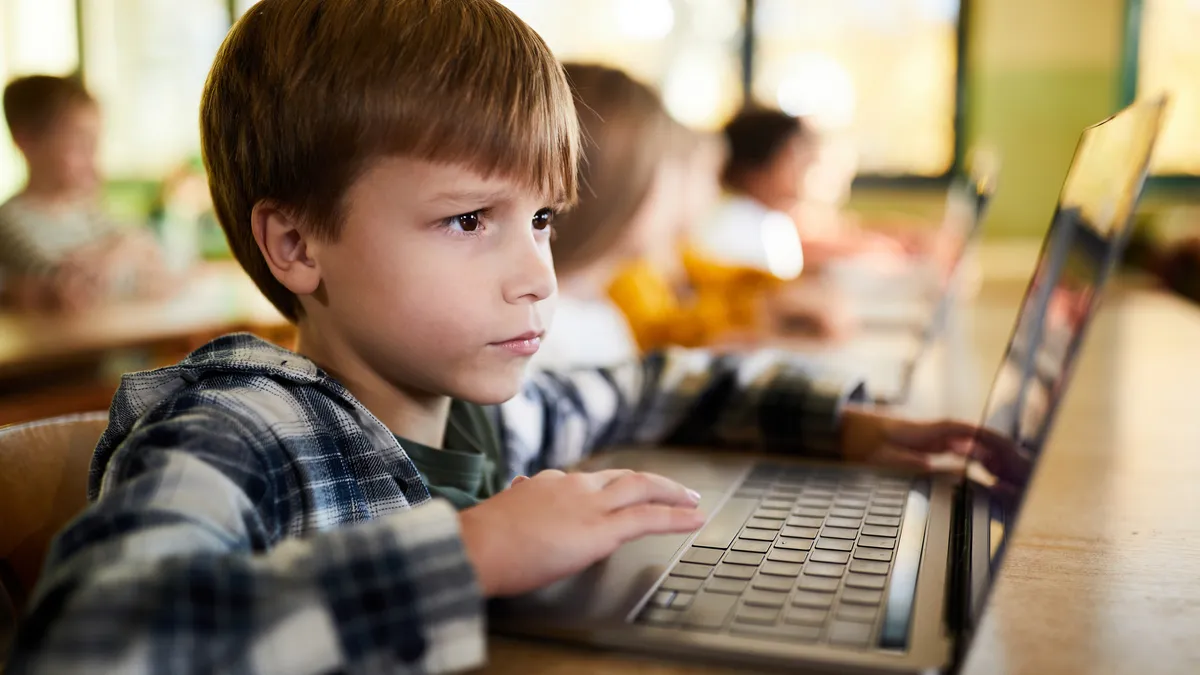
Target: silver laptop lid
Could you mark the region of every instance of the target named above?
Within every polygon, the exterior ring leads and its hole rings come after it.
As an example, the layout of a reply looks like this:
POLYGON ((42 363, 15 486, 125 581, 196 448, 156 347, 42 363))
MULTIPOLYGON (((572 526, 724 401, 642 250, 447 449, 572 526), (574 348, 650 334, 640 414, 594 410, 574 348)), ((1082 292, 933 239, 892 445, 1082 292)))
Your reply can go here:
MULTIPOLYGON (((974 463, 971 474, 995 486, 990 524, 989 577, 993 577, 1002 560, 1007 536, 1016 521, 1029 482, 1018 478, 1035 470, 1088 325, 1096 311, 1101 293, 1127 243, 1133 213, 1143 186, 1165 106, 1164 97, 1134 103, 1111 118, 1085 130, 1078 145, 1032 279, 1020 307, 1017 322, 987 400, 983 425, 1014 443, 1023 461, 1011 466, 1018 480, 993 482, 997 479, 974 463)), ((970 623, 977 623, 988 590, 986 586, 972 595, 970 606, 974 608, 970 623)))

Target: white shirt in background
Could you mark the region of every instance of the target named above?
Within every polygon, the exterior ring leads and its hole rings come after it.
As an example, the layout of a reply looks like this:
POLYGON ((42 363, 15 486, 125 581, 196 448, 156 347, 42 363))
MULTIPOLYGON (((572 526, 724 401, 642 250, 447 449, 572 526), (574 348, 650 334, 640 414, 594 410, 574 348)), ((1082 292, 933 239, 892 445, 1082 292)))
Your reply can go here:
POLYGON ((541 347, 532 360, 532 367, 557 370, 584 367, 608 366, 637 359, 639 355, 636 341, 625 317, 607 297, 581 298, 564 294, 559 296, 554 322, 544 338, 541 347))

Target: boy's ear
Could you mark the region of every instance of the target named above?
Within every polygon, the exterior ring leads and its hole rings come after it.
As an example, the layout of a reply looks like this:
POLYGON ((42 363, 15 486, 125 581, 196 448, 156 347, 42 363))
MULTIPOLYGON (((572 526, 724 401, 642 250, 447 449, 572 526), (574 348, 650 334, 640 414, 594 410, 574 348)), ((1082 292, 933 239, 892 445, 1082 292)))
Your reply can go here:
POLYGON ((321 281, 320 266, 314 254, 315 248, 299 226, 299 220, 292 211, 275 202, 265 200, 257 203, 253 208, 250 221, 252 233, 261 252, 274 277, 295 295, 310 295, 316 291, 321 281))

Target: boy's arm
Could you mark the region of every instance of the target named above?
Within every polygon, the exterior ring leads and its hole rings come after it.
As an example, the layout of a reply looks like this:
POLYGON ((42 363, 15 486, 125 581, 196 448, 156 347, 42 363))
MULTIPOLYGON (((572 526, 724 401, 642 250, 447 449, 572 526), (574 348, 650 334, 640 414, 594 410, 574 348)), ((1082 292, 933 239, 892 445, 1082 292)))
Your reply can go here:
POLYGON ((675 349, 650 355, 641 361, 610 368, 533 373, 519 396, 500 407, 499 424, 510 474, 531 474, 546 468, 570 466, 604 445, 660 443, 712 446, 741 446, 806 452, 813 456, 832 457, 840 455, 842 409, 847 402, 865 399, 863 383, 811 375, 783 354, 768 352, 718 356, 706 352, 675 349))
POLYGON ((435 502, 358 525, 287 540, 289 472, 294 471, 269 451, 257 451, 252 440, 264 434, 247 432, 233 416, 204 410, 146 426, 130 437, 109 464, 102 497, 56 538, 32 610, 22 628, 10 672, 193 672, 298 673, 383 671, 438 672, 470 668, 485 659, 482 597, 459 535, 458 518, 449 504, 435 502))

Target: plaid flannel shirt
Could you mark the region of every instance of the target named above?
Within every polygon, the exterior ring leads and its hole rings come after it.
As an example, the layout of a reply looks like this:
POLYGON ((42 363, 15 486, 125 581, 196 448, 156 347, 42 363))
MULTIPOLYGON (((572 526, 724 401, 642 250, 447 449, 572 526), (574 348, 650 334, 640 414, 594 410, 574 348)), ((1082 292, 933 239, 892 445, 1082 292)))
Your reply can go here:
MULTIPOLYGON (((247 335, 220 337, 173 367, 125 376, 110 410, 110 423, 95 453, 89 482, 90 507, 58 535, 18 641, 10 672, 181 672, 196 673, 443 672, 475 667, 485 660, 485 606, 459 536, 457 513, 443 500, 432 500, 423 479, 389 430, 344 388, 307 359, 247 335)), ((510 475, 530 474, 546 467, 569 466, 604 445, 668 441, 811 448, 828 453, 834 447, 840 406, 857 391, 813 380, 768 354, 735 359, 679 350, 613 369, 533 374, 520 396, 495 411, 510 475)))

